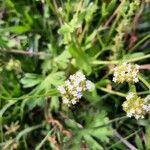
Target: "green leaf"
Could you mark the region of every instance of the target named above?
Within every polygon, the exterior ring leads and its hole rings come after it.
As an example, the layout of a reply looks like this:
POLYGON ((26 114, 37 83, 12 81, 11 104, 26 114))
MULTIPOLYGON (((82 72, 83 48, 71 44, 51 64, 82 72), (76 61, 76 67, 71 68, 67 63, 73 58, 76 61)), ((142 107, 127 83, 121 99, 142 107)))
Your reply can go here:
POLYGON ((107 13, 106 3, 104 2, 103 1, 101 11, 102 17, 106 16, 108 12, 107 13))
POLYGON ((96 83, 96 87, 103 87, 111 83, 109 79, 104 79, 102 80, 101 80, 96 83))
POLYGON ((144 54, 143 52, 139 52, 135 53, 124 55, 123 59, 121 60, 124 61, 128 62, 130 59, 130 61, 135 58, 137 58, 145 55, 144 54))
POLYGON ((118 0, 111 0, 111 1, 108 6, 107 8, 107 12, 110 13, 111 13, 114 8, 115 8, 117 1, 118 0))
POLYGON ((86 12, 85 19, 88 23, 93 17, 93 13, 97 10, 97 5, 96 4, 91 2, 87 8, 86 7, 86 12))
POLYGON ((86 124, 87 133, 96 138, 99 139, 104 142, 108 143, 109 141, 109 136, 113 135, 112 134, 112 131, 109 126, 109 129, 108 126, 102 126, 108 122, 108 118, 106 117, 106 113, 104 112, 98 112, 90 115, 89 115, 88 119, 85 121, 87 121, 86 124))
POLYGON ((75 46, 73 44, 68 47, 69 51, 74 58, 76 58, 76 66, 80 68, 80 69, 85 71, 88 75, 91 73, 92 69, 90 65, 90 59, 87 54, 80 49, 79 49, 75 46))
POLYGON ((58 96, 54 96, 51 98, 50 105, 50 109, 52 110, 56 110, 54 111, 58 110, 59 106, 59 100, 58 96))
POLYGON ((29 26, 25 26, 18 25, 9 27, 1 29, 0 28, 0 32, 10 32, 19 34, 24 33, 30 30, 30 27, 29 26))
POLYGON ((18 143, 20 139, 24 136, 32 131, 42 127, 44 125, 39 124, 41 125, 37 125, 30 127, 28 127, 20 132, 17 136, 16 139, 18 143))
POLYGON ((138 134, 137 134, 135 138, 135 142, 138 148, 138 149, 143 150, 144 150, 143 143, 142 145, 142 140, 138 134))
POLYGON ((4 106, 0 111, 0 124, 2 124, 2 117, 6 110, 17 102, 18 101, 9 101, 9 103, 4 106))
POLYGON ((50 135, 52 131, 49 131, 43 140, 36 146, 35 150, 40 150, 41 148, 44 144, 50 135))
POLYGON ((72 26, 66 23, 58 30, 58 33, 63 35, 67 33, 72 33, 74 31, 74 27, 73 29, 72 26))
POLYGON ((26 106, 27 104, 28 108, 29 111, 38 106, 42 108, 44 107, 44 98, 38 98, 34 99, 28 99, 28 101, 26 101, 26 106))
POLYGON ((148 124, 146 128, 145 141, 145 145, 147 150, 150 149, 150 141, 149 143, 150 135, 150 126, 148 124))
POLYGON ((41 75, 34 74, 30 73, 26 73, 24 77, 20 80, 23 85, 24 88, 27 88, 32 87, 40 83, 43 79, 41 75))
POLYGON ((84 138, 86 142, 90 148, 90 150, 103 150, 103 147, 99 144, 101 143, 99 143, 89 135, 84 135, 84 138))
POLYGON ((59 68, 65 69, 67 66, 69 62, 69 60, 71 57, 70 53, 68 53, 70 52, 66 50, 64 51, 59 55, 56 57, 55 57, 54 61, 57 63, 59 68))

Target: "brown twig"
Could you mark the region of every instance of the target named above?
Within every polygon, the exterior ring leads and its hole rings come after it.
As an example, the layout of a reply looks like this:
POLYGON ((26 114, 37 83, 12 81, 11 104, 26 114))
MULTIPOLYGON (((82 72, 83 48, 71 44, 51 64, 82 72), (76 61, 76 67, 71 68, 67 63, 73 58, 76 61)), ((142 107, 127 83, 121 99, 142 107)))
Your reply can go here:
POLYGON ((144 65, 140 65, 140 69, 149 70, 150 70, 150 64, 146 64, 144 65))
POLYGON ((0 52, 7 53, 11 53, 25 55, 35 56, 48 55, 46 53, 42 52, 34 52, 30 51, 18 50, 13 49, 11 50, 4 50, 0 49, 0 52))

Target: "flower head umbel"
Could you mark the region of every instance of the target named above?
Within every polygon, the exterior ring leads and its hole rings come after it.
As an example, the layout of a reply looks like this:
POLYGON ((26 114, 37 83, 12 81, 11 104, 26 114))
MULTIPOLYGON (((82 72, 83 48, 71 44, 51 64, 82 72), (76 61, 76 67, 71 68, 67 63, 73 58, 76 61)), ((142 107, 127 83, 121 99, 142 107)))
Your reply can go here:
POLYGON ((66 80, 64 85, 58 86, 58 89, 61 94, 63 102, 63 103, 68 105, 69 107, 72 103, 73 105, 77 103, 82 96, 83 92, 86 91, 90 91, 92 88, 92 82, 86 79, 85 75, 82 72, 78 71, 79 72, 74 73, 76 74, 70 75, 69 79, 66 80))
POLYGON ((127 95, 126 100, 122 105, 123 109, 127 114, 128 117, 132 117, 133 116, 137 119, 141 118, 145 118, 144 117, 149 110, 150 112, 150 106, 146 100, 141 98, 142 97, 140 97, 136 95, 138 94, 134 93, 131 92, 127 95))
POLYGON ((119 66, 117 66, 114 68, 114 72, 113 76, 114 74, 113 80, 114 82, 119 83, 127 82, 132 83, 137 83, 139 81, 137 76, 139 71, 139 67, 140 69, 139 65, 129 64, 130 63, 125 63, 119 66))

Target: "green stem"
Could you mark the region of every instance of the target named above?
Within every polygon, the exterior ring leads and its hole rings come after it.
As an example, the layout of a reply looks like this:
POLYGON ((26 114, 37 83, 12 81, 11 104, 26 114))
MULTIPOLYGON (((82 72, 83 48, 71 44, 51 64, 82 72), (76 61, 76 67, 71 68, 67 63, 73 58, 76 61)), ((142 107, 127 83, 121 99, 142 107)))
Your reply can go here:
POLYGON ((128 83, 130 92, 136 93, 136 86, 134 84, 128 83))
POLYGON ((106 123, 102 125, 94 127, 94 129, 99 128, 101 128, 109 125, 113 123, 114 122, 126 119, 129 118, 127 116, 123 116, 121 117, 120 117, 110 120, 106 123))
POLYGON ((140 80, 141 81, 142 81, 145 86, 150 90, 150 86, 149 82, 144 79, 145 78, 141 76, 143 75, 139 74, 138 77, 140 80))
POLYGON ((101 65, 114 64, 118 64, 119 61, 101 61, 95 60, 97 61, 93 61, 92 64, 95 65, 101 65))
POLYGON ((99 87, 97 88, 105 92, 116 95, 123 97, 127 97, 125 96, 127 95, 120 92, 115 91, 107 89, 108 88, 104 88, 100 87, 102 88, 99 87))
POLYGON ((138 92, 138 95, 145 95, 150 94, 150 90, 146 91, 138 92))
POLYGON ((10 100, 19 100, 24 99, 35 98, 44 97, 51 96, 55 96, 59 94, 57 90, 53 89, 54 90, 50 90, 48 93, 41 95, 25 95, 18 97, 13 98, 9 97, 1 96, 0 94, 0 99, 8 100, 12 99, 10 100))
POLYGON ((137 48, 139 46, 145 41, 150 38, 150 34, 147 35, 143 38, 133 47, 129 50, 130 52, 137 48))
MULTIPOLYGON (((135 135, 143 129, 141 127, 140 129, 134 132, 128 136, 127 136, 124 138, 122 139, 126 139, 126 140, 135 135)), ((120 139, 119 141, 107 148, 109 149, 107 150, 111 149, 115 146, 121 143, 122 141, 120 139)))
MULTIPOLYGON (((100 62, 99 60, 96 60, 92 62, 93 65, 107 65, 107 64, 119 64, 119 62, 121 62, 123 60, 103 61, 101 60, 100 62)), ((137 58, 129 59, 129 60, 126 60, 127 62, 134 62, 145 59, 150 58, 150 54, 148 54, 140 57, 137 57, 137 58)), ((124 61, 125 61, 125 60, 124 61)))
POLYGON ((120 11, 123 7, 126 1, 127 0, 122 0, 119 7, 117 8, 116 13, 117 15, 113 23, 113 25, 112 25, 108 35, 107 42, 108 43, 111 37, 111 36, 113 33, 115 29, 116 25, 118 21, 121 16, 121 11, 120 11))

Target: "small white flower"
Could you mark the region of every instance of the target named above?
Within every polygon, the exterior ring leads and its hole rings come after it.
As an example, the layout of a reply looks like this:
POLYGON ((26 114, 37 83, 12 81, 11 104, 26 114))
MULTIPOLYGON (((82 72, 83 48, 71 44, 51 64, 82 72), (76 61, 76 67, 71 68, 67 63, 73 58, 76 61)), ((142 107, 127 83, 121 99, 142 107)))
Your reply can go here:
POLYGON ((82 95, 81 93, 77 93, 79 94, 75 97, 79 99, 83 96, 82 95))
POLYGON ((139 81, 138 78, 134 78, 134 82, 137 83, 139 81))
POLYGON ((64 104, 68 104, 69 102, 70 101, 66 98, 63 98, 63 102, 64 104))
POLYGON ((76 79, 75 75, 70 75, 69 79, 70 77, 70 80, 75 80, 76 79))
POLYGON ((118 73, 116 72, 114 72, 114 77, 118 76, 118 73))
POLYGON ((113 69, 115 72, 118 68, 119 67, 114 67, 113 69))
POLYGON ((129 76, 127 79, 127 81, 131 81, 132 80, 129 76))
POLYGON ((118 80, 115 78, 113 78, 113 81, 116 82, 118 80))
POLYGON ((78 92, 76 91, 72 91, 73 96, 76 97, 78 96, 78 92))
POLYGON ((144 117, 142 114, 141 118, 143 119, 144 117))
POLYGON ((122 83, 124 81, 124 77, 122 77, 120 79, 122 83))
POLYGON ((64 87, 62 86, 58 86, 58 90, 59 90, 61 94, 65 94, 66 92, 64 87))
POLYGON ((92 88, 92 82, 88 80, 86 82, 86 87, 88 91, 89 89, 89 92, 92 88))
POLYGON ((80 82, 79 78, 78 80, 77 78, 76 80, 74 80, 73 84, 75 85, 73 86, 78 86, 80 82))
POLYGON ((136 64, 135 66, 138 71, 140 68, 140 66, 136 64))
POLYGON ((126 98, 128 100, 132 99, 134 97, 134 93, 129 93, 126 98))
POLYGON ((121 76, 125 76, 125 71, 122 71, 120 74, 121 76))
POLYGON ((79 78, 80 81, 84 81, 86 79, 85 76, 86 75, 81 75, 79 78))
POLYGON ((147 110, 147 105, 143 105, 143 109, 147 110))
POLYGON ((150 104, 146 105, 144 105, 143 108, 145 110, 148 112, 150 111, 150 104))
POLYGON ((148 105, 147 106, 147 111, 150 111, 150 104, 148 105))
POLYGON ((79 70, 76 74, 76 76, 80 77, 81 76, 84 74, 80 71, 79 70))
POLYGON ((125 62, 121 65, 126 66, 127 64, 127 62, 125 62))
POLYGON ((132 117, 132 113, 129 112, 128 114, 127 112, 127 116, 131 118, 132 117))
POLYGON ((131 64, 128 64, 127 67, 128 72, 132 71, 131 70, 131 64))
POLYGON ((142 116, 139 115, 135 115, 135 117, 137 120, 142 116))
POLYGON ((131 114, 134 114, 135 112, 134 108, 133 110, 132 108, 130 111, 131 114))
POLYGON ((80 80, 78 81, 82 81, 86 80, 85 75, 81 72, 80 71, 76 73, 76 79, 80 80))
POLYGON ((68 86, 72 83, 68 80, 65 81, 66 86, 68 86))
POLYGON ((137 72, 133 71, 135 72, 132 72, 132 76, 135 77, 137 76, 137 72))
POLYGON ((72 99, 71 101, 73 105, 77 103, 76 99, 72 99))
POLYGON ((74 88, 73 85, 69 84, 71 85, 68 85, 68 89, 71 90, 74 88))
POLYGON ((139 109, 136 109, 137 113, 140 114, 143 112, 139 109))
POLYGON ((122 106, 127 108, 128 107, 128 103, 126 102, 125 102, 122 104, 124 105, 122 106))
POLYGON ((78 86, 79 87, 76 87, 77 92, 81 92, 82 90, 82 88, 78 86))

